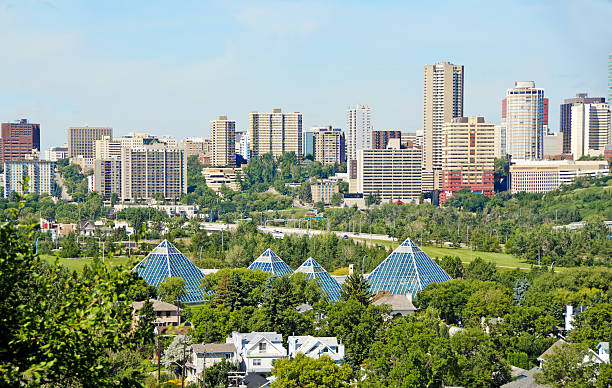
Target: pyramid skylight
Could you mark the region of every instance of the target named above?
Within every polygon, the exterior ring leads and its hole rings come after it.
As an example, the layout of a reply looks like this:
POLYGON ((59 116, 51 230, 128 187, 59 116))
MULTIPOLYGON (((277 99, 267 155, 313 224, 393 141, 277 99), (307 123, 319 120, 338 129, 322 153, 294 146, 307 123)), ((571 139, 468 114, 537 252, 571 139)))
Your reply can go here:
POLYGON ((155 248, 138 264, 132 269, 149 284, 156 287, 166 279, 170 277, 177 277, 182 278, 185 282, 184 290, 186 295, 181 300, 182 302, 189 303, 203 302, 204 291, 200 287, 201 280, 204 276, 199 268, 187 258, 173 245, 168 240, 164 240, 155 248))
POLYGON ((380 291, 387 291, 393 294, 410 294, 413 296, 428 285, 435 282, 443 282, 451 279, 451 277, 410 239, 407 239, 399 246, 368 275, 367 279, 370 284, 370 291, 375 294, 380 291))
POLYGON ((305 274, 307 278, 316 280, 331 301, 340 301, 341 286, 317 261, 310 257, 296 270, 296 273, 300 272, 305 274))
POLYGON ((248 268, 252 270, 261 270, 268 273, 278 276, 289 275, 293 273, 293 270, 281 259, 269 248, 259 256, 248 268))

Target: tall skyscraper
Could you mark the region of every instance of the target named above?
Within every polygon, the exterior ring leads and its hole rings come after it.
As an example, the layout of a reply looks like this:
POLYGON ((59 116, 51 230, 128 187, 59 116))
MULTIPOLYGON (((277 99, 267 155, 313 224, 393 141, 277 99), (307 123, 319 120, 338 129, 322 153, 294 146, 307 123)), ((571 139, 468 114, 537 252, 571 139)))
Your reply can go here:
POLYGON ((94 146, 96 140, 100 140, 105 136, 112 138, 112 128, 108 127, 68 127, 68 143, 69 157, 74 157, 81 156, 84 158, 95 158, 95 150, 94 146))
POLYGON ((343 163, 345 156, 345 135, 340 128, 332 128, 332 126, 328 126, 326 127, 315 127, 313 132, 314 148, 314 160, 324 164, 328 164, 343 163))
POLYGON ((606 145, 610 143, 611 114, 610 107, 607 103, 602 102, 598 103, 589 103, 572 105, 571 110, 571 146, 570 150, 575 161, 585 155, 589 155, 593 150, 597 154, 602 154, 606 145))
POLYGON ((507 152, 511 155, 513 160, 534 160, 543 159, 544 113, 544 89, 539 89, 535 87, 535 82, 531 81, 517 81, 514 88, 507 90, 506 99, 507 103, 506 112, 506 117, 502 121, 502 125, 506 125, 507 148, 507 152))
POLYGON ((612 53, 610 53, 608 59, 608 103, 612 105, 612 53))
POLYGON ((32 150, 36 150, 40 153, 40 124, 28 123, 28 119, 23 119, 16 122, 8 123, 2 123, 1 127, 0 150, 0 164, 9 161, 24 160, 26 155, 32 154, 32 150))
POLYGON ((429 191, 440 188, 442 163, 442 127, 445 122, 450 122, 454 117, 463 117, 464 75, 464 67, 447 62, 441 62, 434 65, 428 65, 424 67, 423 106, 423 129, 424 133, 423 162, 423 191, 429 191))
POLYGON ((359 104, 354 108, 347 108, 346 150, 347 156, 347 160, 357 160, 357 151, 361 149, 371 149, 371 143, 372 121, 372 115, 370 106, 366 104, 359 104))
POLYGON ((267 153, 271 153, 275 156, 279 156, 287 152, 294 152, 298 158, 302 158, 302 114, 298 112, 288 113, 284 113, 279 109, 273 109, 273 113, 250 112, 249 143, 250 157, 256 157, 267 153))
POLYGON ((212 164, 216 166, 236 166, 235 137, 235 120, 227 120, 227 116, 220 116, 217 120, 210 121, 210 132, 212 144, 212 164))
POLYGON ((604 103, 606 98, 600 97, 588 97, 587 93, 578 93, 575 98, 565 99, 563 104, 560 105, 560 131, 563 137, 562 144, 563 142, 562 152, 565 154, 571 154, 572 134, 571 128, 572 124, 572 106, 579 104, 591 104, 604 103))
POLYGON ((494 192, 495 129, 495 125, 491 123, 486 123, 483 117, 463 117, 452 119, 452 122, 443 124, 443 161, 442 170, 443 180, 440 201, 442 203, 451 198, 455 192, 461 189, 467 189, 473 192, 491 196, 494 192))

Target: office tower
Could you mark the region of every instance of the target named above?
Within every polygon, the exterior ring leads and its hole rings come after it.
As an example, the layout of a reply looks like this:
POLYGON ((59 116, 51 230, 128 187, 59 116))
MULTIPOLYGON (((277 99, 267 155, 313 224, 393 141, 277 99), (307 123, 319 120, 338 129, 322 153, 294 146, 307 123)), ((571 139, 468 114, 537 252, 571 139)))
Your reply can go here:
POLYGON ((347 108, 346 151, 346 156, 347 160, 357 160, 357 151, 361 149, 371 149, 372 115, 370 106, 366 104, 359 104, 354 108, 347 108))
POLYGON ((279 156, 287 152, 294 152, 298 158, 302 158, 302 114, 298 112, 288 113, 284 113, 279 109, 273 109, 272 113, 250 112, 249 143, 250 157, 256 157, 268 153, 279 156))
POLYGON ((0 163, 4 163, 5 161, 24 160, 26 155, 32 154, 32 150, 40 151, 40 124, 29 123, 27 119, 23 119, 16 122, 6 123, 2 123, 1 127, 0 150, 0 163))
POLYGON ((607 175, 609 171, 608 162, 603 160, 589 161, 557 160, 553 161, 547 160, 542 161, 520 161, 510 165, 509 178, 509 190, 513 195, 520 192, 539 193, 543 193, 557 189, 560 185, 572 183, 574 179, 584 176, 591 177, 607 175))
POLYGON ((321 162, 323 164, 328 164, 343 163, 345 156, 345 138, 344 134, 340 128, 332 128, 332 126, 320 126, 318 127, 312 127, 309 132, 313 134, 314 150, 313 156, 315 161, 321 162))
POLYGON ((106 200, 110 200, 113 193, 118 194, 118 198, 121 198, 121 157, 111 157, 104 160, 96 159, 94 163, 93 188, 99 194, 106 200))
POLYGON ((506 125, 507 152, 511 155, 513 160, 534 160, 543 159, 544 113, 544 90, 535 88, 535 82, 531 81, 517 81, 514 88, 508 89, 506 94, 507 108, 505 119, 502 119, 502 124, 506 125))
POLYGON ((418 201, 422 192, 421 181, 421 166, 422 154, 420 149, 414 148, 401 148, 399 139, 392 139, 388 145, 387 149, 366 149, 358 150, 357 169, 357 192, 361 193, 366 197, 370 195, 379 195, 382 201, 418 201))
POLYGON ((105 160, 115 156, 120 158, 121 154, 122 143, 118 140, 113 138, 110 136, 103 136, 102 139, 95 140, 94 145, 94 155, 95 159, 105 160))
POLYGON ((210 121, 210 131, 212 143, 212 164, 215 166, 236 166, 235 139, 235 120, 227 120, 227 116, 220 116, 217 120, 210 121))
POLYGON ((402 136, 401 131, 397 130, 373 130, 372 133, 372 142, 371 140, 372 149, 384 149, 388 146, 389 139, 396 138, 401 140, 402 136))
POLYGON ((235 134, 235 152, 237 155, 241 155, 246 161, 246 155, 243 154, 240 148, 240 144, 244 137, 248 136, 246 131, 236 131, 235 134))
POLYGON ((101 139, 105 136, 112 138, 112 128, 108 127, 68 127, 68 146, 69 158, 81 156, 84 158, 95 158, 95 141, 101 139))
POLYGON ((440 195, 440 202, 443 203, 452 197, 457 190, 466 189, 476 193, 492 196, 494 192, 495 127, 494 123, 486 123, 483 117, 463 117, 451 119, 452 122, 443 124, 443 138, 442 191, 440 195))
POLYGON ((423 128, 424 134, 423 143, 423 191, 429 191, 440 188, 441 181, 442 157, 442 127, 445 122, 450 122, 454 117, 463 117, 464 73, 464 67, 460 65, 455 65, 448 62, 441 62, 434 65, 428 65, 424 67, 423 112, 423 128))
POLYGON ((45 161, 16 161, 4 161, 4 168, 5 175, 4 186, 4 198, 9 198, 12 192, 16 192, 20 194, 24 194, 22 184, 25 177, 29 177, 26 188, 26 193, 45 194, 53 195, 55 190, 55 162, 45 161))
POLYGON ((417 133, 415 132, 402 132, 401 135, 401 145, 410 148, 412 148, 420 145, 417 140, 417 133))
POLYGON ((570 150, 574 160, 576 160, 585 155, 595 155, 602 154, 606 145, 610 143, 611 113, 609 104, 601 102, 599 103, 581 103, 572 105, 571 110, 571 145, 570 150))
POLYGON ((600 97, 588 97, 587 93, 578 93, 575 98, 565 99, 563 104, 560 105, 560 129, 563 139, 563 143, 562 154, 571 154, 572 132, 571 128, 572 124, 572 106, 580 104, 591 104, 604 103, 606 98, 600 97))
POLYGON ((315 145, 314 134, 319 127, 311 127, 311 128, 303 131, 302 133, 303 137, 302 146, 304 156, 311 155, 314 159, 315 149, 315 145))
POLYGON ((178 148, 169 147, 164 144, 152 144, 131 148, 123 147, 121 158, 121 197, 123 201, 133 201, 141 199, 150 199, 158 195, 168 199, 179 199, 182 194, 187 192, 187 162, 184 156, 184 151, 178 148))
POLYGON ((52 147, 46 150, 45 151, 45 160, 55 162, 61 159, 69 158, 68 157, 68 149, 67 145, 61 145, 63 146, 52 147))
POLYGON ((543 141, 543 150, 545 158, 557 156, 562 154, 563 144, 563 138, 561 133, 555 132, 551 132, 544 135, 543 141))
POLYGON ((503 123, 500 125, 495 125, 495 157, 498 158, 507 157, 507 142, 506 127, 503 123))

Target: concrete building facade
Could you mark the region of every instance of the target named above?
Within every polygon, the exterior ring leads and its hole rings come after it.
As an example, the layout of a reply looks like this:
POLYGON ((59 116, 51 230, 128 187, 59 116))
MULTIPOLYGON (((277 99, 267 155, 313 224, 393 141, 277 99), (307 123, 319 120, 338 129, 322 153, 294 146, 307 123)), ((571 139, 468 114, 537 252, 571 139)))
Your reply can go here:
POLYGON ((602 102, 600 103, 584 103, 571 105, 571 144, 570 151, 575 161, 584 155, 597 154, 602 154, 606 145, 611 143, 611 114, 610 105, 602 102))
POLYGON ((121 197, 121 161, 120 157, 111 157, 113 158, 101 159, 96 159, 94 163, 93 187, 94 191, 98 192, 105 200, 110 200, 113 193, 116 193, 120 199, 121 197))
POLYGON ((347 115, 346 140, 346 154, 347 160, 356 160, 358 150, 371 148, 371 134, 373 129, 372 124, 372 112, 370 106, 366 104, 359 104, 354 108, 347 108, 347 115))
POLYGON ((216 166, 227 166, 231 167, 236 165, 235 136, 235 120, 227 120, 227 116, 219 116, 219 119, 210 121, 210 128, 212 147, 212 164, 216 166))
POLYGON ((315 203, 321 202, 325 204, 330 204, 334 194, 339 193, 339 187, 337 181, 329 180, 319 180, 311 184, 310 189, 311 187, 312 202, 315 203))
POLYGON ((486 123, 483 117, 462 117, 452 119, 452 122, 443 124, 442 171, 443 181, 439 202, 443 203, 452 197, 457 190, 465 189, 492 197, 494 190, 495 129, 495 125, 491 123, 486 123))
POLYGON ((83 156, 85 158, 95 158, 95 141, 101 139, 105 136, 112 138, 113 134, 112 128, 108 127, 68 127, 68 149, 69 157, 83 156))
POLYGON ((340 128, 332 128, 332 126, 325 127, 315 127, 313 131, 314 153, 314 160, 324 164, 339 164, 345 161, 345 135, 340 128))
POLYGON ((389 139, 396 138, 402 139, 402 135, 401 131, 397 130, 373 130, 372 133, 372 149, 386 149, 389 142, 389 139))
POLYGON ((521 192, 538 193, 543 193, 557 189, 561 184, 569 184, 578 177, 585 176, 595 176, 604 175, 609 172, 609 166, 607 161, 582 161, 563 160, 559 161, 522 161, 510 166, 510 182, 509 189, 512 194, 521 192))
POLYGON ((46 150, 45 149, 44 158, 45 160, 50 161, 57 162, 58 160, 68 158, 68 149, 67 145, 63 145, 63 146, 52 147, 46 150))
POLYGON ((302 158, 302 114, 298 112, 287 113, 283 113, 281 109, 273 109, 272 113, 251 112, 249 123, 249 145, 250 157, 256 157, 267 153, 271 153, 275 156, 279 156, 287 152, 294 152, 298 158, 302 158))
POLYGON ((447 62, 442 62, 424 67, 423 92, 423 190, 428 191, 439 189, 441 184, 442 154, 442 127, 445 122, 450 122, 452 118, 463 116, 464 76, 464 67, 447 62))
POLYGON ((26 159, 26 155, 31 155, 33 150, 40 152, 40 124, 29 123, 27 119, 22 119, 16 122, 4 123, 1 124, 0 150, 0 163, 7 161, 16 161, 26 159))
POLYGON ((507 108, 506 116, 502 123, 506 125, 507 151, 510 156, 511 154, 513 160, 538 160, 543 158, 544 116, 544 90, 535 87, 535 82, 531 81, 517 81, 514 88, 508 89, 506 94, 507 108))
POLYGON ((572 107, 581 104, 596 104, 605 102, 605 98, 601 97, 588 97, 588 93, 577 93, 576 97, 564 100, 563 104, 560 105, 560 132, 563 138, 562 154, 570 154, 572 141, 571 139, 572 131, 572 107))
POLYGON ((26 193, 45 194, 53 195, 55 188, 55 171, 56 167, 55 162, 47 161, 6 161, 4 164, 4 198, 8 198, 12 192, 24 194, 22 184, 24 181, 24 177, 28 177, 26 189, 26 193))

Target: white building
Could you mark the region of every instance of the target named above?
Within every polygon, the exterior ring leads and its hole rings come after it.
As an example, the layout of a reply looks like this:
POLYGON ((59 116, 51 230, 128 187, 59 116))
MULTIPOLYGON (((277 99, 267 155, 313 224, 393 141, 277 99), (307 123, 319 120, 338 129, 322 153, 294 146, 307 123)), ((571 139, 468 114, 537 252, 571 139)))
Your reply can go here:
POLYGON ((237 355, 237 360, 240 370, 250 373, 270 373, 273 367, 273 363, 276 359, 287 357, 287 351, 283 344, 282 335, 275 332, 259 332, 243 333, 233 332, 232 337, 226 338, 226 343, 232 344, 236 347, 237 355))
POLYGON ((578 177, 585 176, 591 176, 607 175, 609 171, 608 161, 574 161, 570 160, 550 161, 546 160, 544 161, 522 161, 511 165, 510 168, 509 180, 510 184, 509 189, 512 194, 520 192, 543 193, 557 189, 561 184, 569 184, 578 177))
POLYGON ((538 160, 543 158, 544 116, 544 89, 539 89, 535 87, 535 82, 531 81, 517 81, 514 88, 507 89, 506 98, 506 116, 503 123, 506 127, 507 149, 507 153, 511 155, 513 160, 538 160))
POLYGON ((26 190, 27 193, 45 194, 53 195, 55 188, 55 171, 56 167, 55 162, 45 161, 6 161, 4 164, 4 198, 8 198, 13 191, 23 195, 22 185, 25 176, 29 178, 27 183, 26 190))
POLYGON ((543 142, 543 153, 545 157, 550 156, 561 155, 563 150, 563 133, 553 132, 555 133, 548 133, 544 135, 543 142))
POLYGON ((235 150, 237 154, 241 155, 245 160, 249 161, 249 139, 247 131, 236 131, 235 136, 236 134, 235 143, 235 150))
POLYGON ((585 155, 597 154, 603 154, 604 149, 607 144, 611 143, 612 137, 610 133, 611 129, 611 113, 610 106, 606 103, 587 103, 583 104, 576 104, 571 106, 571 146, 570 150, 575 161, 585 155))
POLYGON ((498 158, 506 157, 507 153, 507 141, 506 128, 505 124, 495 125, 495 145, 494 149, 495 153, 495 157, 498 158))
POLYGON ((224 185, 231 189, 235 191, 240 191, 240 186, 237 180, 237 172, 242 170, 238 168, 224 167, 226 168, 218 167, 210 167, 208 168, 203 168, 202 173, 205 179, 207 187, 218 193, 222 186, 224 185))
POLYGON ((317 359, 324 355, 328 356, 338 364, 339 364, 344 357, 345 351, 344 344, 338 343, 337 337, 324 337, 302 336, 288 336, 288 354, 290 358, 294 358, 299 352, 313 359, 317 359))
POLYGON ((359 104, 354 108, 347 108, 347 114, 346 147, 346 156, 347 160, 356 160, 358 150, 371 148, 371 134, 373 129, 372 124, 372 114, 370 106, 366 104, 359 104))
POLYGON ((218 344, 216 343, 211 343, 207 344, 191 344, 189 351, 189 357, 186 366, 185 380, 189 383, 199 383, 203 381, 203 375, 205 370, 224 360, 232 364, 236 365, 236 349, 233 343, 218 344))
POLYGON ((56 162, 60 159, 63 159, 68 158, 68 148, 67 144, 62 146, 52 147, 46 150, 44 156, 45 154, 45 160, 49 161, 56 162))

